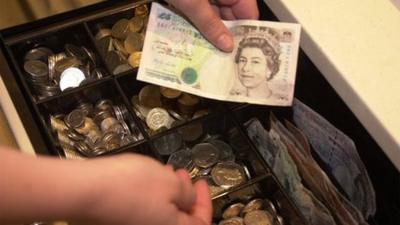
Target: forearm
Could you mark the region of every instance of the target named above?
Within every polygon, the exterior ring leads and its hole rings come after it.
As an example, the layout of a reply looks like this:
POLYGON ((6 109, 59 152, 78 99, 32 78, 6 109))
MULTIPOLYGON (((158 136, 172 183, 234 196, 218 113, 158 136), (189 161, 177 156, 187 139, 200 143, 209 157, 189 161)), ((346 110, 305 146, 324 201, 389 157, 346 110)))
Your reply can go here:
POLYGON ((98 183, 101 179, 99 171, 88 162, 72 161, 60 160, 48 158, 36 158, 22 154, 17 152, 0 149, 0 222, 31 222, 37 220, 54 220, 58 219, 81 220, 86 220, 87 215, 85 215, 95 203, 98 196, 98 189, 92 186, 98 183))

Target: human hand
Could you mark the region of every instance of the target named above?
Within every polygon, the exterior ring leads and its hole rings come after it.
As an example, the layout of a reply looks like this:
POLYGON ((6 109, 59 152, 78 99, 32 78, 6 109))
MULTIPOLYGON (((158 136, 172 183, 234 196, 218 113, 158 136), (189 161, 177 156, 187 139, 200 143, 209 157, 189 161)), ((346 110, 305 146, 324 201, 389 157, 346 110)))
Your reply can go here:
POLYGON ((134 224, 147 225, 159 224, 172 225, 207 225, 211 224, 212 205, 206 181, 198 181, 193 185, 187 172, 183 170, 173 171, 172 167, 165 166, 150 158, 138 155, 123 155, 109 158, 94 160, 89 163, 98 171, 98 175, 101 180, 100 184, 94 184, 96 188, 101 190, 98 200, 93 208, 89 209, 90 218, 90 222, 96 224, 130 225, 134 224))
POLYGON ((218 48, 226 52, 231 52, 233 49, 233 39, 230 33, 221 20, 222 19, 228 20, 243 19, 258 19, 259 14, 256 0, 165 0, 178 9, 182 11, 194 24, 207 39, 218 48))

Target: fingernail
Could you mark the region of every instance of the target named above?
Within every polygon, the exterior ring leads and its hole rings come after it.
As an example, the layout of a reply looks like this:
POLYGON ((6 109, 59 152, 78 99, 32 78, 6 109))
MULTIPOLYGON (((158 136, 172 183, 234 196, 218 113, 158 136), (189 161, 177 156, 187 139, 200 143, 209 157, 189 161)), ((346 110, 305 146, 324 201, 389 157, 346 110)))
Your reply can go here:
POLYGON ((217 47, 221 49, 221 50, 226 52, 230 52, 232 51, 234 46, 233 45, 233 40, 231 36, 225 33, 224 32, 217 40, 217 47))

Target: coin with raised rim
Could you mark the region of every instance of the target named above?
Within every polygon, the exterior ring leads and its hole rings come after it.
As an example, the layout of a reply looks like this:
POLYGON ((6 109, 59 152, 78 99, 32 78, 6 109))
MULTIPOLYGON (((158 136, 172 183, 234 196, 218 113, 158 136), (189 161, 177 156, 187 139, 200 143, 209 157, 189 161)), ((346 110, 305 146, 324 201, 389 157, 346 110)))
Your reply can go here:
POLYGON ((74 67, 71 67, 63 71, 60 77, 60 81, 59 85, 62 92, 63 91, 70 88, 78 87, 86 78, 83 72, 79 69, 74 67))
POLYGON ((156 139, 154 142, 154 146, 158 152, 162 155, 169 155, 173 153, 179 149, 182 145, 182 138, 181 134, 177 133, 178 132, 174 132, 165 135, 161 137, 156 139))
POLYGON ((127 36, 124 42, 124 46, 126 51, 130 54, 141 51, 143 46, 144 40, 142 35, 138 33, 130 32, 127 36))
POLYGON ((148 108, 152 108, 161 107, 162 105, 161 98, 161 94, 159 89, 158 86, 152 85, 145 85, 140 91, 138 97, 139 95, 139 103, 140 105, 148 108))
POLYGON ((73 129, 79 128, 83 126, 85 121, 85 115, 83 111, 79 109, 76 109, 72 111, 64 118, 65 124, 69 127, 73 129))
POLYGON ((218 225, 243 225, 245 224, 243 218, 239 217, 233 217, 235 218, 231 218, 223 220, 218 223, 218 225))
POLYGON ((244 217, 244 223, 247 225, 273 225, 273 219, 269 212, 268 212, 264 210, 253 210, 255 211, 248 212, 244 217))
POLYGON ((152 130, 156 131, 164 127, 166 128, 170 128, 170 127, 172 120, 168 113, 165 109, 161 108, 153 108, 153 109, 149 111, 148 115, 146 118, 146 123, 148 127, 152 130))
POLYGON ((218 185, 225 188, 230 188, 236 186, 237 186, 246 182, 246 176, 241 165, 233 162, 221 162, 216 164, 213 168, 211 172, 211 175, 214 182, 218 185))
POLYGON ((227 207, 222 214, 222 218, 225 219, 233 218, 234 217, 238 217, 244 208, 246 206, 242 203, 236 203, 227 207))
POLYGON ((219 155, 219 151, 214 146, 209 143, 202 143, 195 145, 192 149, 192 159, 197 166, 203 168, 207 168, 212 166, 216 163, 218 162, 219 155))
POLYGON ((244 215, 249 212, 256 210, 261 210, 263 208, 264 204, 264 200, 262 199, 256 198, 258 199, 254 199, 247 203, 244 208, 242 212, 242 215, 244 215))
POLYGON ((44 62, 37 60, 29 60, 24 63, 24 70, 32 76, 35 77, 47 77, 48 75, 48 67, 44 62))
POLYGON ((128 33, 129 29, 129 20, 124 18, 116 22, 113 26, 111 30, 112 36, 118 39, 125 39, 128 33))
POLYGON ((142 29, 144 25, 144 22, 143 17, 139 16, 136 16, 132 18, 129 21, 129 31, 132 32, 140 32, 142 29))
POLYGON ((181 91, 174 89, 161 86, 160 87, 160 91, 161 93, 165 98, 172 99, 178 98, 182 93, 181 91))

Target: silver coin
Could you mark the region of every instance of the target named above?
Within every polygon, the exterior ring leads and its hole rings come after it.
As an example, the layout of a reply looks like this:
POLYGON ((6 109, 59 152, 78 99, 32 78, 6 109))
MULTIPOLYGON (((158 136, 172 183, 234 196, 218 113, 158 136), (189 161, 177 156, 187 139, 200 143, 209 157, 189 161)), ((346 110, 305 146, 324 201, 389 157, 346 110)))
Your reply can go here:
POLYGON ((108 117, 103 120, 102 121, 100 125, 101 131, 105 133, 111 131, 113 127, 114 126, 118 124, 119 124, 119 122, 116 118, 112 117, 108 117))
POLYGON ((204 168, 208 168, 212 166, 216 163, 218 162, 219 155, 219 151, 212 144, 208 143, 202 143, 195 145, 192 149, 192 159, 195 164, 199 167, 204 168))
POLYGON ((83 72, 79 69, 74 67, 71 67, 64 70, 61 75, 60 78, 59 86, 61 91, 64 91, 73 88, 78 87, 86 78, 83 72))
POLYGON ((34 77, 47 77, 48 75, 48 67, 44 62, 37 60, 29 60, 24 63, 24 70, 29 74, 34 77))
POLYGON ((113 73, 114 75, 123 73, 129 71, 133 69, 129 64, 125 63, 124 63, 122 64, 121 64, 115 67, 113 71, 113 73))
POLYGON ((83 141, 79 141, 81 142, 75 142, 74 145, 75 149, 80 153, 85 156, 89 156, 88 157, 92 156, 92 152, 88 145, 83 141))
POLYGON ((82 110, 78 109, 74 109, 76 110, 71 111, 64 119, 65 124, 69 127, 73 129, 79 128, 83 126, 85 121, 85 114, 82 110))
POLYGON ((190 172, 194 166, 193 162, 191 158, 191 154, 189 150, 188 152, 188 149, 182 149, 180 150, 175 152, 170 155, 168 159, 167 164, 172 165, 175 169, 184 168, 188 169, 190 172))
POLYGON ((237 217, 240 215, 245 206, 243 203, 236 203, 227 207, 222 214, 222 218, 225 219, 227 219, 237 217))
POLYGON ((272 202, 272 201, 268 199, 264 199, 265 211, 266 209, 269 213, 270 212, 271 215, 277 215, 277 210, 275 206, 272 202))
POLYGON ((24 57, 24 61, 35 60, 39 60, 45 62, 47 62, 48 57, 51 55, 53 55, 53 53, 51 49, 44 47, 37 47, 39 48, 34 48, 30 50, 26 53, 24 57))
POLYGON ((72 44, 66 44, 64 47, 66 55, 70 57, 76 58, 82 62, 86 62, 88 59, 88 55, 86 51, 82 48, 72 44))
POLYGON ((88 59, 90 59, 90 62, 95 66, 99 65, 98 64, 98 58, 96 56, 94 52, 83 46, 81 48, 85 54, 86 54, 88 59))
POLYGON ((95 41, 97 48, 98 46, 99 52, 103 57, 107 56, 107 53, 110 51, 114 50, 113 47, 112 40, 113 40, 111 36, 107 36, 105 37, 95 41))
POLYGON ((236 186, 237 186, 246 182, 246 176, 243 170, 243 167, 236 163, 232 162, 221 162, 214 166, 211 172, 211 175, 214 182, 218 185, 225 188, 230 188, 236 186))
POLYGON ((113 102, 111 100, 107 99, 102 99, 98 101, 97 101, 95 105, 95 108, 102 111, 111 111, 109 112, 113 111, 113 102))
POLYGON ((210 140, 209 143, 211 143, 213 145, 220 151, 219 158, 222 161, 230 161, 234 162, 235 160, 235 156, 232 149, 230 145, 223 141, 216 139, 212 140, 210 140))
POLYGON ((131 99, 131 102, 133 106, 138 117, 142 119, 143 120, 145 120, 147 116, 151 109, 151 108, 146 107, 139 104, 139 97, 138 95, 134 95, 131 99))
POLYGON ((182 136, 178 133, 177 132, 173 132, 165 135, 161 137, 156 139, 153 144, 157 151, 162 155, 169 155, 175 152, 180 148, 181 148, 183 140, 182 141, 182 136))
POLYGON ((99 40, 105 37, 110 36, 111 36, 111 29, 105 28, 101 28, 103 29, 98 29, 100 30, 96 33, 95 38, 97 40, 99 40))
POLYGON ((170 127, 172 121, 171 118, 166 110, 162 108, 152 108, 154 109, 150 110, 146 118, 146 123, 149 128, 154 131, 156 131, 163 127, 167 128, 171 128, 170 127))
POLYGON ((243 218, 239 217, 233 217, 235 218, 231 218, 223 220, 218 223, 218 225, 243 225, 245 224, 243 218))
POLYGON ((249 212, 245 215, 244 219, 244 223, 247 225, 273 225, 273 219, 272 217, 267 211, 263 210, 255 210, 250 212, 249 212))

